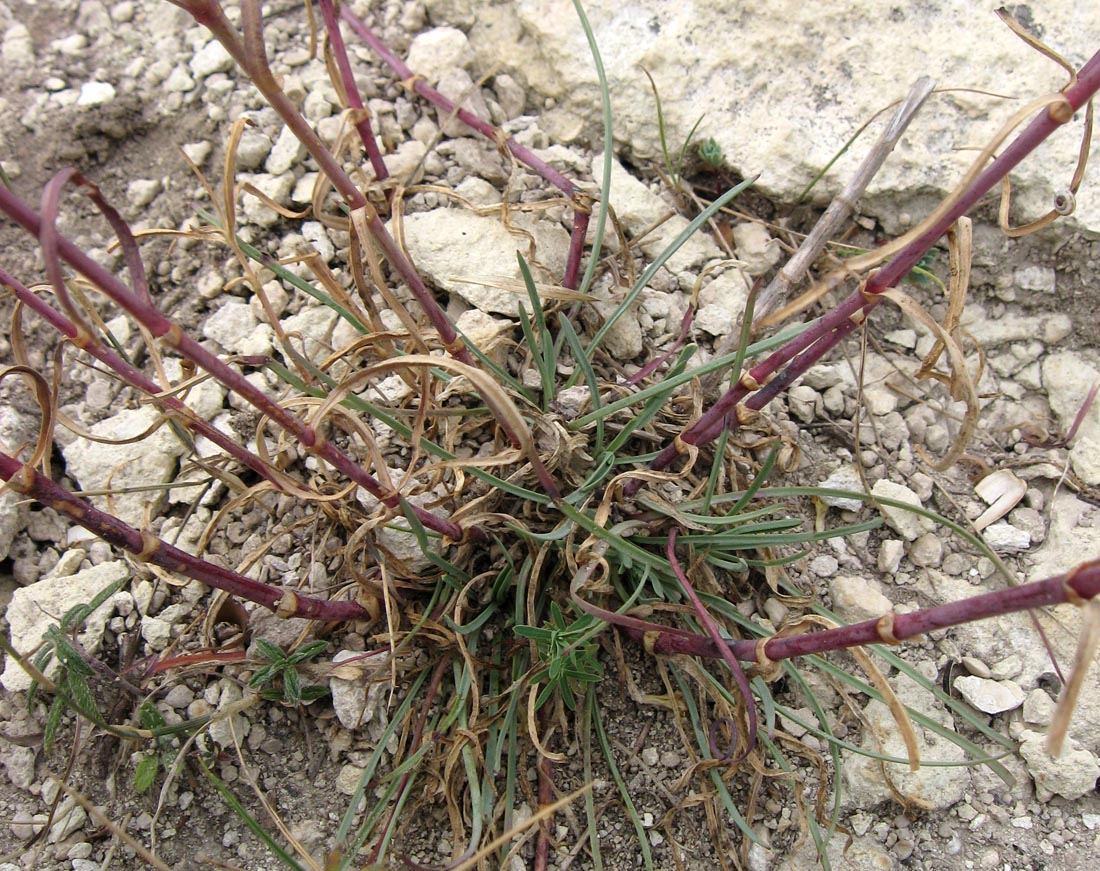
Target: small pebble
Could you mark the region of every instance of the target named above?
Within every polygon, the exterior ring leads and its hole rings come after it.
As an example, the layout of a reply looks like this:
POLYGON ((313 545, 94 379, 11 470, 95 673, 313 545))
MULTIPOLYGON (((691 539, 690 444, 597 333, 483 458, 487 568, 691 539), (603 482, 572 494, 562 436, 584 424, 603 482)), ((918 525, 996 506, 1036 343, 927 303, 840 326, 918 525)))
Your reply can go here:
POLYGON ((931 532, 920 536, 911 544, 909 555, 910 559, 915 565, 923 567, 934 567, 939 565, 943 556, 943 546, 942 542, 937 534, 931 532))
POLYGON ((877 561, 878 570, 886 574, 897 574, 904 551, 904 543, 897 539, 885 539, 880 546, 877 561))

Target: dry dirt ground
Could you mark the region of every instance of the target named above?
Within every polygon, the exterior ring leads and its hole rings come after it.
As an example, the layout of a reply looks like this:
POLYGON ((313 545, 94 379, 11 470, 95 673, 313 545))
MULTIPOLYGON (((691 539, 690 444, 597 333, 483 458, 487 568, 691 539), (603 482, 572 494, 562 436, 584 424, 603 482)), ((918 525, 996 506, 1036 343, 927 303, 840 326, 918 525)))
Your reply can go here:
MULTIPOLYGON (((0 74, 0 158, 17 191, 32 202, 51 173, 73 164, 92 177, 135 227, 180 227, 202 207, 204 195, 179 154, 180 145, 211 144, 199 163, 216 175, 230 120, 258 105, 242 80, 218 70, 201 86, 186 83, 188 50, 204 40, 158 2, 80 3, 12 1, 2 25, 25 24, 27 40, 8 31, 0 74), (111 99, 82 95, 81 83, 110 81, 116 86, 111 99)), ((987 350, 1000 361, 1018 354, 1021 366, 1001 373, 1000 400, 991 404, 967 466, 936 480, 919 481, 907 439, 932 448, 943 414, 896 401, 866 417, 859 443, 852 421, 856 397, 844 368, 859 363, 856 343, 801 396, 802 408, 776 408, 776 426, 790 433, 803 458, 788 482, 819 484, 845 459, 860 458, 872 476, 894 475, 919 490, 927 483, 929 506, 975 516, 970 471, 990 466, 1057 470, 1028 478, 1029 499, 1014 528, 1031 523, 1031 546, 1004 552, 1011 567, 1032 580, 1030 558, 1046 540, 1070 551, 1090 535, 1098 491, 1072 475, 1062 479, 1066 450, 1029 447, 1027 437, 1060 427, 1041 382, 1033 384, 1025 369, 1057 352, 1072 353, 1082 366, 1096 365, 1094 276, 1100 261, 1100 241, 1059 233, 1010 244, 979 214, 973 296, 979 326, 1013 324, 1013 337, 987 350), (1014 287, 1015 276, 1032 267, 1056 277, 1056 296, 1014 287), (1054 511, 1060 494, 1072 493, 1075 521, 1059 527, 1054 511), (1046 343, 1051 314, 1069 316, 1055 347, 1046 343), (889 444, 889 431, 905 409, 905 437, 889 444), (886 441, 866 437, 873 423, 886 427, 886 441), (1005 411, 1018 388, 1020 415, 1005 411)), ((145 866, 106 826, 73 813, 35 840, 62 777, 148 846, 155 833, 157 855, 171 868, 279 868, 190 760, 163 795, 132 790, 133 751, 66 719, 51 754, 40 750, 44 708, 15 691, 0 698, 0 755, 8 773, 0 785, 0 869, 126 869, 145 866)), ((1100 802, 1094 788, 1071 800, 1036 789, 1033 771, 1010 752, 1001 761, 1016 779, 1013 785, 976 766, 951 805, 932 811, 854 786, 829 851, 834 867, 1019 870, 1096 868, 1100 862, 1100 802)), ((672 718, 637 695, 664 691, 653 661, 628 645, 619 664, 610 640, 601 652, 609 674, 598 690, 611 744, 647 833, 655 868, 703 869, 740 862, 736 830, 727 822, 708 820, 685 779, 689 755, 672 718), (727 837, 715 844, 712 825, 727 837)), ((260 816, 247 780, 253 776, 294 835, 323 867, 354 782, 378 740, 373 731, 348 732, 326 699, 305 709, 263 702, 244 712, 243 757, 225 746, 205 758, 260 816)), ((989 562, 957 541, 917 546, 885 528, 836 546, 823 545, 796 567, 795 575, 839 609, 837 578, 865 578, 855 595, 883 596, 902 608, 929 605, 946 589, 979 591, 997 583, 989 562), (902 546, 898 561, 882 556, 902 546)), ((1026 652, 1004 647, 990 634, 944 633, 900 650, 903 658, 949 690, 958 676, 1002 677, 1028 696, 1033 716, 1056 689, 1046 673, 1013 666, 1026 652)), ((163 309, 196 331, 218 305, 194 288, 225 261, 203 247, 179 248, 155 239, 144 250, 163 309)), ((64 559, 68 527, 51 512, 33 509, 0 570, 3 601, 64 559)), ((785 803, 770 797, 754 822, 774 848, 747 850, 749 868, 811 868, 817 861, 810 845, 792 843, 800 803, 815 800, 788 789, 785 803)), ((603 868, 643 868, 638 841, 611 785, 611 771, 595 761, 603 868)), ((167 717, 224 702, 241 672, 176 674, 149 687, 167 717)), ((444 807, 426 799, 404 824, 402 849, 410 860, 440 868, 455 852, 444 807)), ((558 817, 550 868, 590 868, 583 813, 573 810, 558 817)), ((5 220, 0 223, 0 266, 29 282, 42 280, 35 246, 5 220)), ((842 738, 864 747, 865 699, 841 697, 822 681, 817 687, 842 738)), ((374 98, 400 106, 390 122, 408 132, 428 110, 407 100, 387 72, 361 61, 374 98)), ((171 634, 193 632, 206 601, 197 589, 156 585, 154 611, 179 603, 171 634)), ((154 652, 120 611, 109 624, 102 656, 113 664, 154 652)), ((879 311, 870 337, 872 354, 883 360, 904 356, 907 325, 895 311, 879 311)), ((404 24, 429 25, 413 4, 384 4, 380 15, 399 49, 411 40, 404 24)), ((979 719, 1012 740, 1045 724, 1019 707, 979 719)), ((74 197, 66 214, 79 242, 102 251, 107 239, 74 197)), ((812 216, 757 197, 746 206, 759 219, 804 227, 812 216)), ((241 518, 238 538, 221 549, 231 563, 248 536, 278 537, 290 524, 272 530, 259 515, 241 518)), ((308 42, 289 24, 276 32, 273 57, 296 65, 308 42)), ((557 788, 568 791, 585 780, 577 748, 555 773, 557 788)), ((27 324, 32 359, 44 364, 56 342, 46 327, 27 324)), ((80 376, 65 385, 64 405, 85 403, 92 379, 80 376)), ((301 542, 289 538, 271 553, 292 571, 301 542)), ((1100 744, 1096 731, 1080 736, 1083 764, 1094 764, 1100 744)), ((111 416, 117 396, 84 409, 86 424, 111 416)), ((797 710, 807 704, 792 685, 775 690, 782 702, 797 710)), ((458 185, 454 161, 443 161, 432 182, 458 185)), ((913 289, 940 316, 944 308, 930 283, 913 289)), ((89 564, 117 558, 85 542, 89 564)), ((1026 626, 1004 644, 1036 645, 1026 626)), ((875 226, 863 226, 852 240, 875 243, 875 226)), ((762 613, 770 596, 757 590, 749 598, 762 613)), ((0 352, 9 361, 12 341, 5 327, 0 352)), ((734 782, 735 797, 746 801, 748 780, 734 782)), ((7 324, 14 304, 5 294, 0 309, 7 324)), ((534 867, 528 848, 514 867, 534 867)), ((955 717, 953 725, 974 739, 975 731, 955 717)), ((640 176, 654 180, 653 167, 635 167, 640 176)), ((340 644, 354 650, 357 627, 340 644)), ((280 3, 287 23, 300 13, 280 3)), ((940 251, 935 268, 945 275, 946 255, 940 251)), ((263 230, 275 239, 290 223, 263 230)), ((824 751, 825 771, 837 775, 824 751)))

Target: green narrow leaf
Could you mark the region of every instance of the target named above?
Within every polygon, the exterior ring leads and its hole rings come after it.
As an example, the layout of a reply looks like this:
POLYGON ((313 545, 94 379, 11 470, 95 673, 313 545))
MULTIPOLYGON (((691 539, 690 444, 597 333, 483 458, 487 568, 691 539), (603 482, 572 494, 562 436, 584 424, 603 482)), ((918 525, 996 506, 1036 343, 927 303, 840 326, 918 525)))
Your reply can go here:
MULTIPOLYGON (((242 251, 250 258, 268 268, 278 277, 327 306, 345 320, 358 332, 364 336, 372 331, 352 312, 307 281, 274 260, 264 256, 260 250, 237 237, 236 240, 242 251)), ((212 227, 222 229, 220 224, 214 216, 203 210, 198 210, 198 216, 212 227)))
MULTIPOLYGON (((666 406, 668 397, 675 389, 671 387, 648 400, 641 410, 623 428, 609 444, 607 450, 612 453, 617 452, 626 442, 634 431, 644 426, 666 406)), ((697 345, 691 344, 683 348, 676 362, 669 370, 669 375, 674 376, 684 371, 686 365, 697 349, 697 345)))
POLYGON ((328 642, 323 640, 315 640, 304 645, 292 654, 289 658, 290 664, 299 664, 308 660, 316 656, 325 650, 328 646, 328 642))
POLYGON ((64 709, 64 699, 59 693, 54 699, 48 712, 44 732, 44 738, 43 742, 44 750, 47 755, 50 753, 57 731, 59 727, 64 709))
MULTIPOLYGON (((542 411, 547 411, 549 407, 549 400, 547 394, 547 384, 534 328, 523 303, 521 301, 518 305, 518 318, 525 344, 534 359, 536 369, 540 375, 542 398, 542 411)), ((552 381, 551 383, 551 395, 552 393, 552 381)))
POLYGON ((214 774, 200 759, 199 764, 204 773, 221 795, 223 799, 259 840, 292 871, 305 871, 300 864, 284 849, 274 839, 244 807, 223 781, 214 774))
POLYGON ((283 673, 284 698, 290 705, 295 706, 299 705, 301 701, 301 686, 299 677, 296 671, 292 668, 288 668, 283 673))
POLYGON ((284 662, 287 658, 286 653, 277 645, 263 638, 256 638, 255 643, 256 647, 262 657, 273 663, 284 662))
MULTIPOLYGON (((606 226, 610 193, 614 144, 612 111, 610 97, 610 90, 601 54, 589 21, 579 0, 572 0, 588 44, 597 76, 601 101, 603 128, 603 149, 600 198, 593 243, 588 263, 578 289, 582 293, 587 293, 594 278, 596 269, 601 257, 601 252, 606 226)), ((575 376, 569 380, 570 387, 575 381, 575 376)))
MULTIPOLYGON (((559 315, 559 331, 568 345, 571 353, 578 368, 583 374, 589 388, 591 407, 593 411, 598 411, 601 403, 598 380, 592 365, 569 318, 563 315, 559 315)), ((602 417, 597 417, 596 422, 596 439, 593 456, 599 458, 604 451, 604 434, 602 417)))
POLYGON ((649 283, 657 272, 676 252, 693 235, 726 205, 756 182, 756 177, 750 177, 720 196, 697 216, 658 256, 646 269, 636 282, 615 311, 609 316, 593 338, 588 347, 588 353, 590 359, 606 335, 618 320, 633 304, 641 292, 649 283))
POLYGON ((283 669, 282 664, 272 664, 258 669, 249 680, 248 685, 250 688, 255 689, 262 687, 274 680, 283 669))
POLYGON ((301 687, 300 700, 302 705, 309 705, 329 695, 330 691, 328 685, 312 684, 301 687))
POLYGON ((541 375, 543 400, 543 411, 548 410, 553 399, 556 376, 556 347, 546 323, 544 308, 531 272, 522 254, 517 251, 517 257, 521 273, 532 307, 532 317, 538 336, 538 348, 532 345, 531 350, 536 360, 541 375))
POLYGON ((705 113, 702 113, 693 125, 683 143, 679 151, 674 179, 678 184, 682 176, 685 155, 698 129, 705 117, 705 113))
POLYGON ((86 676, 94 675, 94 671, 77 649, 70 642, 55 626, 51 626, 48 631, 53 642, 55 651, 62 664, 68 671, 86 676))
POLYGON ((590 710, 592 712, 596 735, 613 780, 623 801, 626 812, 634 828, 641 851, 643 861, 647 871, 655 871, 647 834, 632 800, 626 783, 614 760, 612 749, 604 728, 597 703, 593 703, 590 710))
POLYGON ((96 610, 121 589, 125 582, 125 578, 111 583, 94 596, 88 603, 80 604, 70 609, 61 620, 60 625, 62 632, 68 632, 82 625, 89 615, 96 610))
POLYGON ((89 686, 83 674, 71 671, 67 675, 66 686, 71 697, 72 702, 78 713, 94 723, 100 724, 104 722, 89 686))
POLYGON ((703 512, 709 514, 711 502, 714 496, 723 463, 725 450, 729 436, 729 428, 724 428, 721 432, 714 448, 714 456, 709 474, 703 501, 703 512))
POLYGON ((132 783, 133 787, 137 792, 142 793, 146 792, 153 784, 156 778, 160 764, 156 755, 146 755, 141 760, 136 767, 133 774, 132 783))

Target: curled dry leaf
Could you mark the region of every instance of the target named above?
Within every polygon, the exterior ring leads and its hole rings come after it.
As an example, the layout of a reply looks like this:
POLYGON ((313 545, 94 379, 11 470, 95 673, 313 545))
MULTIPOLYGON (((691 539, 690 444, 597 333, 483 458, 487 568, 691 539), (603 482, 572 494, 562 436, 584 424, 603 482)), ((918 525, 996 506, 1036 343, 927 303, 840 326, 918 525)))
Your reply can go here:
POLYGON ((974 528, 980 532, 988 526, 1007 515, 1022 499, 1027 489, 1027 484, 1009 470, 997 470, 986 476, 975 486, 975 493, 991 506, 974 521, 974 528))

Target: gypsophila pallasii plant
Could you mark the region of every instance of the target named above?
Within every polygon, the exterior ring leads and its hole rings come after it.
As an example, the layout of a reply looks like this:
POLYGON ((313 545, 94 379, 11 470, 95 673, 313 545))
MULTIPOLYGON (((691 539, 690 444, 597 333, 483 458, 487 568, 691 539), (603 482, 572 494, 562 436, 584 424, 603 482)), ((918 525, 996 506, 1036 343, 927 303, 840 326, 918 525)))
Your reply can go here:
MULTIPOLYGON (((173 0, 213 34, 307 152, 318 174, 308 215, 291 213, 237 176, 234 158, 247 122, 232 126, 221 183, 203 179, 210 196, 186 238, 229 252, 275 333, 276 354, 224 359, 191 337, 162 308, 128 222, 82 173, 66 169, 48 182, 35 208, 7 185, 0 189, 0 210, 39 242, 45 274, 29 285, 0 268, 0 281, 18 300, 12 331, 13 358, 0 377, 22 381, 42 412, 36 444, 3 446, 0 473, 10 489, 55 509, 125 553, 155 577, 191 578, 217 590, 206 623, 237 622, 239 646, 153 658, 140 679, 148 690, 185 665, 224 669, 275 704, 301 708, 323 696, 326 675, 310 662, 350 625, 365 633, 366 652, 336 667, 340 679, 392 683, 392 708, 332 842, 325 868, 386 867, 418 833, 425 804, 449 810, 452 868, 502 868, 533 843, 534 868, 548 868, 553 820, 567 819, 592 868, 602 866, 596 781, 611 782, 645 867, 659 867, 610 740, 602 700, 612 680, 665 711, 681 733, 689 759, 680 786, 702 804, 716 861, 724 865, 731 834, 742 853, 762 838, 753 823, 772 797, 798 806, 792 840, 810 836, 823 849, 839 817, 839 753, 863 752, 833 735, 828 715, 807 690, 815 721, 799 723, 827 747, 828 760, 777 727, 777 715, 799 719, 772 696, 775 682, 807 688, 801 669, 815 666, 840 685, 888 703, 908 746, 907 758, 877 755, 885 765, 921 764, 912 722, 946 736, 1006 779, 1010 775, 980 744, 900 706, 881 672, 895 667, 937 695, 987 747, 1012 744, 886 648, 923 633, 980 618, 1067 601, 1089 607, 1100 586, 1100 561, 1067 575, 930 609, 843 626, 782 571, 818 541, 875 529, 882 518, 818 528, 795 516, 800 498, 844 497, 922 513, 996 560, 973 533, 944 517, 866 494, 770 486, 798 462, 797 445, 767 418, 765 407, 890 299, 940 338, 928 372, 945 356, 952 391, 969 409, 958 439, 939 466, 956 461, 976 423, 977 399, 954 323, 936 324, 897 286, 938 240, 1039 143, 1087 105, 1100 84, 1100 54, 1071 75, 1064 90, 1037 99, 1007 121, 951 195, 926 221, 891 246, 849 259, 843 277, 855 290, 823 315, 763 337, 754 330, 753 307, 772 317, 837 224, 831 209, 816 240, 749 301, 742 327, 709 362, 694 368, 690 310, 675 341, 630 371, 605 351, 608 333, 675 251, 751 186, 749 178, 702 207, 671 246, 652 262, 639 262, 631 246, 606 254, 613 119, 604 82, 604 172, 592 185, 575 181, 420 79, 349 8, 319 0, 302 35, 316 34, 345 113, 336 142, 320 140, 269 68, 260 3, 248 0, 229 10, 217 0, 173 0), (563 275, 547 276, 534 245, 521 255, 516 323, 491 340, 462 334, 404 252, 399 233, 406 202, 420 188, 389 176, 343 42, 351 37, 375 50, 408 90, 492 141, 507 159, 542 177, 547 205, 567 210, 572 239, 563 275), (199 484, 218 509, 193 548, 180 547, 55 483, 51 461, 60 380, 73 359, 109 372, 152 406, 187 448, 186 481, 199 484), (267 545, 231 569, 205 552, 235 517, 256 510, 283 516, 307 555, 297 583, 270 584, 249 572, 267 545), (237 230, 244 196, 258 197, 291 223, 310 218, 343 242, 338 269, 311 255, 279 263, 237 230), (272 280, 333 310, 343 344, 319 350, 282 329, 268 294, 272 280), (68 240, 57 226, 71 192, 87 195, 114 232, 125 269, 116 275, 68 240), (223 431, 192 410, 187 399, 204 379, 214 379, 259 417, 251 443, 223 431), (314 622, 295 649, 264 642, 251 660, 240 645, 250 619, 239 603, 314 622), (29 365, 22 332, 32 315, 50 323, 64 339, 50 372, 29 365), (792 609, 781 628, 747 618, 737 606, 764 589, 792 609), (121 311, 144 337, 140 360, 117 343, 104 323, 121 311), (631 277, 601 316, 591 303, 594 281, 608 272, 631 277), (662 693, 634 688, 627 657, 653 662, 662 693), (849 648, 862 669, 850 674, 824 653, 849 648), (580 748, 582 777, 563 767, 569 747, 580 748)), ((23 657, 56 720, 66 709, 143 746, 133 783, 147 791, 190 746, 214 787, 288 868, 318 867, 268 820, 257 820, 213 769, 200 743, 171 738, 208 729, 216 714, 172 731, 135 700, 132 727, 106 722, 88 679, 98 668, 71 643, 75 622, 53 626, 36 664, 23 657), (41 672, 54 655, 60 659, 60 678, 41 672)), ((1084 669, 1078 667, 1063 694, 1061 735, 1084 669)), ((508 228, 529 204, 506 202, 495 214, 508 228)), ((599 52, 579 3, 575 5, 602 80, 599 52)), ((1067 198, 1077 192, 1088 151, 1087 134, 1067 198)), ((965 229, 954 229, 952 256, 966 258, 965 229)), ((453 192, 434 184, 430 191, 468 208, 453 192)), ((685 151, 667 165, 679 184, 685 151)), ((707 139, 703 161, 721 162, 707 139)), ((903 110, 915 111, 930 83, 903 110)), ((676 812, 660 824, 674 833, 676 812)))

